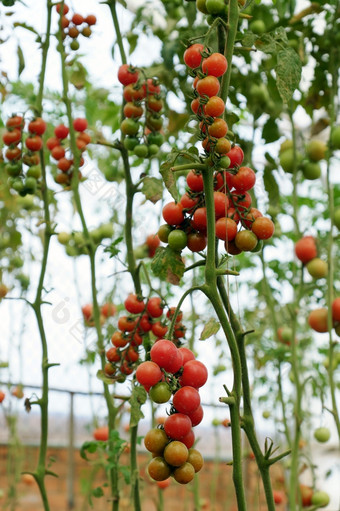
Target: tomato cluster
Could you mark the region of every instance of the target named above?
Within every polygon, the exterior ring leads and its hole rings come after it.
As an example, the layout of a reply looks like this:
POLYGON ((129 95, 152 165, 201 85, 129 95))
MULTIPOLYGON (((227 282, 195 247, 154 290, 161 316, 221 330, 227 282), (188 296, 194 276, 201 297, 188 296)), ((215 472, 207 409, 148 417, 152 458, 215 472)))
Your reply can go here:
MULTIPOLYGON (((161 297, 151 297, 146 302, 135 294, 129 294, 124 303, 125 308, 129 315, 120 316, 118 320, 118 329, 113 334, 111 338, 112 347, 106 353, 106 357, 108 361, 105 367, 106 376, 113 377, 119 372, 119 379, 123 381, 124 377, 133 373, 137 363, 139 363, 139 348, 143 343, 143 339, 151 332, 158 340, 165 336, 168 330, 168 324, 172 319, 174 312, 174 308, 170 308, 167 312, 166 317, 162 319, 164 308, 161 297)), ((174 332, 174 339, 177 344, 180 344, 180 339, 184 337, 186 328, 182 323, 182 313, 177 314, 174 332)))
POLYGON ((140 77, 140 70, 127 64, 122 64, 118 71, 118 79, 124 87, 123 91, 124 105, 123 113, 125 117, 121 124, 121 130, 124 136, 124 144, 125 148, 137 156, 142 158, 151 157, 157 154, 163 142, 163 136, 160 131, 161 131, 163 124, 162 112, 163 108, 163 101, 161 97, 161 89, 156 79, 151 78, 145 79, 140 77))
POLYGON ((9 176, 9 186, 22 196, 35 193, 38 185, 38 181, 41 176, 40 158, 39 153, 43 146, 43 141, 41 137, 46 129, 46 123, 42 118, 38 117, 31 120, 28 125, 28 133, 24 134, 25 122, 23 117, 19 115, 14 115, 6 121, 6 125, 7 131, 5 131, 2 137, 4 144, 9 147, 5 150, 4 155, 8 163, 5 165, 5 169, 9 176))
MULTIPOLYGON (((46 142, 46 146, 50 152, 52 159, 57 162, 57 168, 60 172, 56 173, 55 180, 56 182, 65 186, 69 186, 71 183, 74 167, 74 158, 67 147, 65 147, 65 143, 69 135, 69 128, 62 123, 54 128, 54 136, 49 138, 46 142)), ((76 139, 76 143, 78 150, 82 153, 87 150, 87 146, 91 141, 91 137, 86 131, 88 124, 86 119, 82 118, 76 118, 73 122, 74 130, 78 133, 76 139)), ((81 155, 79 162, 79 168, 84 165, 84 159, 81 155)), ((79 171, 79 180, 82 176, 79 171)))
POLYGON ((77 39, 80 34, 87 38, 91 36, 92 32, 90 27, 96 24, 96 16, 91 14, 85 17, 78 13, 74 13, 73 15, 68 17, 67 15, 69 12, 69 7, 65 4, 63 5, 63 9, 61 13, 62 4, 57 4, 56 9, 60 16, 60 26, 62 39, 66 39, 67 37, 71 40, 70 45, 70 49, 75 51, 79 49, 79 43, 77 39))
MULTIPOLYGON (((217 95, 220 88, 219 78, 226 72, 228 65, 224 56, 219 53, 210 53, 200 44, 194 44, 184 52, 184 62, 193 72, 195 79, 193 83, 194 91, 194 98, 192 102, 192 109, 200 123, 200 136, 205 154, 204 160, 214 174, 215 233, 217 238, 223 240, 227 252, 233 256, 245 251, 258 250, 261 245, 261 240, 269 239, 274 234, 274 224, 269 218, 263 217, 259 210, 251 206, 252 200, 249 191, 254 187, 256 180, 255 172, 247 166, 242 166, 244 155, 242 149, 236 145, 232 146, 227 137, 228 127, 222 116, 225 109, 224 101, 217 95)), ((187 246, 192 252, 202 251, 206 245, 207 214, 202 173, 198 170, 190 170, 187 176, 187 191, 182 197, 179 203, 171 202, 165 205, 162 213, 166 224, 162 225, 158 232, 159 239, 175 250, 181 250, 187 246)))
POLYGON ((145 447, 154 455, 148 466, 148 472, 151 478, 157 481, 166 480, 171 474, 180 484, 187 484, 203 466, 203 459, 198 450, 192 448, 196 437, 192 429, 202 421, 203 413, 198 389, 204 385, 208 376, 207 370, 204 364, 197 360, 190 349, 183 347, 179 348, 170 340, 160 339, 152 347, 150 353, 151 360, 144 362, 138 366, 136 373, 136 379, 147 391, 152 401, 159 403, 166 403, 173 396, 170 412, 162 427, 153 429, 148 432, 144 440, 145 447))

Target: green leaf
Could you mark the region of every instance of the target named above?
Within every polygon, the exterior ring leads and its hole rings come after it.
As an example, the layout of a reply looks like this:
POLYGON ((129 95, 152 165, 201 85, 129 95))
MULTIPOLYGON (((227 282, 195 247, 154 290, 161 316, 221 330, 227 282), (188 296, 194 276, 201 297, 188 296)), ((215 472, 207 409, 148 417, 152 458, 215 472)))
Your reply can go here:
POLYGON ((210 318, 204 327, 199 338, 199 340, 205 340, 214 335, 219 331, 221 324, 214 319, 215 318, 210 318))
POLYGON ((143 180, 142 192, 147 200, 149 200, 154 204, 158 202, 162 197, 163 189, 163 183, 161 180, 154 177, 145 177, 143 180))
POLYGON ((242 46, 247 47, 252 47, 257 39, 258 39, 258 36, 250 32, 246 33, 245 34, 242 38, 242 46))
POLYGON ((279 139, 280 135, 276 120, 270 117, 263 127, 262 133, 262 137, 265 141, 266 143, 270 143, 275 141, 279 139))
POLYGON ((88 442, 84 442, 80 450, 80 455, 83 459, 88 461, 88 458, 86 452, 92 453, 96 452, 96 451, 98 447, 98 443, 94 441, 86 441, 88 442))
POLYGON ((179 200, 179 193, 176 186, 176 182, 174 173, 170 169, 173 165, 174 161, 165 160, 167 161, 163 163, 160 168, 160 173, 162 176, 165 186, 176 202, 179 200))
POLYGON ((129 44, 129 55, 131 55, 133 53, 136 48, 138 40, 138 34, 131 32, 129 32, 126 36, 127 39, 129 44))
POLYGON ((171 135, 173 135, 184 129, 189 120, 190 116, 189 114, 185 113, 179 113, 174 110, 169 110, 168 114, 168 130, 171 135))
POLYGON ((123 476, 125 483, 126 484, 130 484, 130 469, 128 466, 120 465, 119 464, 119 469, 123 476))
POLYGON ((117 248, 117 246, 124 238, 122 237, 120 237, 115 240, 108 246, 104 249, 104 252, 110 254, 110 258, 112 258, 116 256, 120 253, 120 249, 117 248))
POLYGON ((287 103, 291 98, 295 90, 299 85, 301 77, 301 70, 302 68, 301 61, 294 49, 288 47, 284 50, 281 50, 277 55, 277 64, 275 68, 277 88, 283 101, 287 103))
POLYGON ((38 36, 37 38, 37 42, 41 42, 41 38, 39 32, 36 31, 33 27, 26 24, 27 23, 20 22, 16 22, 12 24, 15 27, 19 27, 24 28, 24 29, 32 32, 38 36))
POLYGON ((225 119, 228 125, 228 128, 231 129, 233 125, 233 124, 237 123, 240 119, 237 114, 236 114, 233 112, 229 112, 225 115, 225 119))
POLYGON ((107 376, 106 375, 103 370, 98 370, 96 375, 98 379, 107 384, 107 385, 114 384, 115 382, 115 380, 110 378, 107 376))
POLYGON ((141 406, 146 402, 147 397, 147 393, 143 387, 138 385, 134 385, 132 390, 132 394, 129 401, 131 407, 130 414, 130 427, 137 426, 139 422, 144 416, 141 410, 141 406))
POLYGON ((25 67, 25 61, 23 52, 19 44, 17 48, 18 64, 18 76, 19 78, 21 74, 25 67))
POLYGON ((266 166, 264 170, 263 177, 264 185, 266 190, 268 194, 269 201, 271 206, 278 207, 280 203, 280 196, 279 187, 276 181, 271 168, 266 166))
POLYGON ((185 266, 182 259, 181 255, 168 246, 166 247, 159 247, 156 251, 151 264, 151 268, 155 276, 160 278, 161 280, 165 280, 174 285, 179 285, 180 280, 184 274, 185 266))
POLYGON ((96 487, 98 488, 93 489, 92 494, 95 498, 99 498, 103 496, 104 496, 104 492, 102 488, 100 487, 96 487))
POLYGON ((70 73, 69 79, 76 89, 79 90, 83 89, 86 83, 87 72, 85 68, 80 62, 76 62, 73 68, 70 73))

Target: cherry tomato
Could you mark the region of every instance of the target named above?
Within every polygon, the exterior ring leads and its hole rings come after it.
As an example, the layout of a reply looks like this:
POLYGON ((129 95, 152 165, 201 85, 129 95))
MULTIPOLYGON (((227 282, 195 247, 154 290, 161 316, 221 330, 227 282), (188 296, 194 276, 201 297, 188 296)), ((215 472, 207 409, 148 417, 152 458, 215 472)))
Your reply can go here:
POLYGON ((217 96, 211 96, 203 108, 205 115, 213 117, 218 117, 222 115, 225 109, 225 104, 222 98, 221 98, 217 96))
POLYGON ((160 404, 168 402, 171 397, 172 393, 168 383, 164 382, 158 382, 158 383, 150 388, 149 393, 150 399, 154 402, 158 404, 160 404))
POLYGON ((328 332, 328 313, 327 308, 317 308, 310 312, 308 319, 309 326, 314 330, 318 332, 323 333, 328 332))
POLYGON ((157 384, 161 379, 163 375, 160 368, 158 364, 152 361, 148 361, 141 363, 138 367, 136 371, 136 379, 141 385, 145 385, 151 387, 157 384))
POLYGON ((55 127, 57 128, 54 129, 54 133, 57 138, 60 139, 64 139, 68 136, 69 132, 69 128, 64 125, 65 124, 61 124, 55 127))
POLYGON ((171 473, 171 468, 164 459, 165 458, 159 457, 154 457, 149 463, 147 469, 150 476, 150 477, 156 481, 162 481, 168 479, 171 473))
POLYGON ((216 96, 218 93, 220 89, 220 83, 218 79, 216 77, 212 76, 208 76, 199 80, 198 80, 196 88, 197 91, 200 96, 205 96, 205 95, 209 97, 216 96))
POLYGON ((194 427, 200 423, 202 421, 204 413, 201 405, 199 405, 197 409, 190 413, 188 415, 192 423, 192 427, 194 427))
POLYGON ((34 135, 36 136, 31 136, 27 138, 26 139, 25 143, 27 148, 31 151, 38 151, 42 148, 43 144, 42 138, 38 135, 34 135))
POLYGON ((81 132, 85 131, 87 129, 88 125, 88 123, 86 119, 82 118, 77 118, 73 120, 73 126, 76 131, 81 132))
POLYGON ((109 437, 109 430, 108 426, 97 427, 93 432, 93 436, 95 440, 102 441, 107 441, 109 437))
POLYGON ((305 264, 317 256, 317 248, 315 238, 311 236, 305 236, 297 241, 295 245, 295 251, 296 255, 301 262, 305 264))
POLYGON ((124 64, 119 67, 118 74, 118 80, 125 86, 137 82, 139 77, 139 74, 137 70, 128 64, 124 64))
POLYGON ((214 53, 207 58, 203 60, 202 65, 202 71, 206 74, 218 77, 222 76, 226 71, 228 67, 227 58, 226 60, 225 56, 219 53, 214 53))
POLYGON ((207 214, 206 207, 200 207, 195 210, 193 217, 193 223, 195 228, 199 231, 205 232, 206 231, 207 223, 207 214))
POLYGON ((5 153, 6 158, 11 161, 15 161, 20 159, 22 155, 21 150, 20 148, 16 146, 17 147, 9 148, 7 149, 5 153))
POLYGON ((195 192, 199 192, 203 191, 203 179, 202 174, 197 172, 191 169, 187 175, 186 180, 188 186, 191 190, 195 192))
POLYGON ((167 371, 169 371, 171 367, 173 362, 177 360, 177 348, 174 343, 168 340, 163 339, 156 342, 152 347, 150 353, 151 360, 157 364, 161 368, 163 368, 167 371))
POLYGON ((232 184, 238 193, 242 193, 251 189, 255 184, 256 180, 256 176, 254 172, 251 168, 247 167, 239 167, 239 168, 236 174, 232 176, 232 184))
POLYGON ((195 435, 192 429, 191 429, 188 434, 181 438, 181 442, 186 445, 187 448, 189 449, 194 445, 195 441, 195 435))
POLYGON ((164 429, 167 436, 175 440, 179 440, 187 435, 190 431, 192 426, 190 418, 186 415, 181 413, 176 413, 167 417, 164 423, 164 429))
POLYGON ((24 120, 22 116, 15 115, 11 117, 6 121, 6 127, 9 128, 16 128, 20 130, 24 127, 24 120))
POLYGON ((13 144, 18 144, 21 140, 21 131, 17 128, 15 128, 11 131, 7 131, 3 134, 2 138, 5 145, 9 146, 13 144))
POLYGON ((173 250, 180 251, 186 247, 187 243, 187 235, 184 231, 179 229, 175 229, 169 233, 168 239, 168 243, 169 247, 173 249, 173 250))
POLYGON ((237 226, 236 222, 232 219, 228 217, 221 217, 216 221, 215 228, 216 236, 220 239, 226 241, 226 240, 230 241, 235 239, 237 232, 237 226))
POLYGON ((95 25, 97 21, 97 19, 95 15, 89 15, 84 19, 85 23, 86 23, 90 26, 95 25))
POLYGON ((187 237, 187 247, 193 252, 199 252, 205 249, 207 245, 207 240, 205 234, 201 233, 189 233, 187 237))
POLYGON ((197 389, 204 385, 207 381, 208 375, 207 369, 203 363, 197 360, 190 360, 184 364, 183 368, 183 372, 181 376, 180 381, 181 385, 184 386, 188 385, 193 387, 197 389))
POLYGON ((138 87, 134 83, 130 83, 130 84, 124 87, 123 94, 124 99, 128 102, 139 101, 145 98, 146 94, 145 90, 142 86, 138 87))
POLYGON ((188 348, 184 347, 180 347, 179 350, 181 352, 183 361, 183 365, 190 360, 194 360, 195 358, 195 356, 193 352, 188 348))
POLYGON ((181 203, 170 202, 164 206, 162 212, 163 218, 169 225, 173 225, 175 226, 181 224, 184 220, 183 207, 181 203))
POLYGON ((201 53, 204 49, 203 45, 199 43, 197 43, 190 46, 190 47, 185 50, 183 57, 185 64, 189 67, 193 69, 199 67, 201 63, 202 59, 202 57, 201 53))
POLYGON ((191 448, 189 450, 188 460, 187 461, 194 467, 195 473, 199 472, 203 466, 204 463, 203 458, 201 454, 197 449, 191 448))
POLYGON ((56 160, 60 160, 60 159, 65 157, 65 149, 60 145, 56 145, 51 151, 51 156, 56 160))
POLYGON ((198 391, 194 388, 190 386, 184 386, 178 390, 174 395, 173 400, 173 404, 177 411, 188 415, 196 410, 200 404, 200 397, 198 391))
POLYGON ((262 216, 257 218, 256 218, 252 225, 252 232, 256 235, 259 240, 269 239, 273 235, 275 228, 274 224, 271 219, 262 216))
POLYGON ((159 428, 153 428, 147 432, 144 438, 144 443, 145 447, 148 451, 158 455, 162 455, 164 450, 166 446, 169 442, 169 439, 166 434, 164 430, 159 428))
POLYGON ((116 348, 125 347, 128 343, 128 338, 124 336, 124 335, 121 331, 117 331, 115 332, 114 332, 111 338, 111 342, 116 348))
POLYGON ((125 117, 130 118, 138 119, 142 116, 144 111, 142 106, 136 104, 132 102, 127 102, 124 106, 124 111, 123 109, 124 115, 125 117))
POLYGON ((333 321, 340 321, 340 297, 338 297, 334 299, 332 303, 332 315, 333 321))
POLYGON ((106 353, 106 357, 109 362, 119 362, 121 358, 120 352, 118 351, 116 347, 111 347, 106 353))
POLYGON ((168 444, 165 448, 163 455, 164 459, 169 465, 178 467, 187 461, 189 454, 188 449, 185 444, 177 440, 174 440, 168 444))
POLYGON ((164 325, 159 321, 157 322, 152 324, 152 329, 151 329, 154 335, 159 338, 163 338, 166 334, 168 330, 168 326, 164 325))
POLYGON ((215 217, 218 218, 224 216, 225 216, 229 206, 229 200, 226 194, 222 193, 224 192, 215 191, 214 194, 214 199, 215 217))
POLYGON ((258 242, 258 238, 257 237, 252 231, 246 230, 242 230, 237 233, 235 239, 235 244, 237 248, 243 251, 249 251, 253 250, 256 246, 258 242))
POLYGON ((125 308, 129 313, 134 314, 139 314, 144 311, 145 307, 144 301, 139 297, 135 294, 129 294, 124 303, 125 308))
POLYGON ((148 300, 147 305, 147 311, 152 318, 156 318, 160 317, 163 313, 162 299, 159 297, 153 297, 148 300))
POLYGON ((150 323, 148 314, 143 314, 139 321, 138 326, 139 329, 145 333, 150 331, 152 327, 152 324, 150 323))
POLYGON ((184 464, 174 470, 173 475, 174 479, 179 483, 182 484, 186 484, 193 480, 195 473, 194 467, 190 464, 190 463, 186 462, 184 464))
POLYGON ((84 18, 81 14, 77 13, 74 13, 72 17, 72 23, 76 25, 80 25, 84 22, 84 18))
POLYGON ((244 158, 244 154, 241 148, 240 147, 235 145, 227 154, 227 155, 230 159, 230 164, 229 168, 234 168, 240 166, 242 163, 244 158))
POLYGON ((45 132, 47 127, 46 123, 42 118, 38 117, 37 118, 30 122, 28 126, 28 129, 30 133, 33 133, 37 135, 41 135, 45 132))
POLYGON ((67 172, 71 167, 72 165, 72 161, 64 157, 62 158, 60 158, 57 165, 58 169, 59 169, 63 172, 67 172))

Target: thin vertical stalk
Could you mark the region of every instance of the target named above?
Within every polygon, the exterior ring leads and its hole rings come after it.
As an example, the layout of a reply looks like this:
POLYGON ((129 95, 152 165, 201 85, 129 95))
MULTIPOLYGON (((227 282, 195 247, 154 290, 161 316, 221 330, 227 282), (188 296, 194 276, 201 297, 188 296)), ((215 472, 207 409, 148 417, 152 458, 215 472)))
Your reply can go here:
MULTIPOLYGON (((38 284, 34 301, 32 305, 36 318, 41 341, 42 353, 41 370, 42 368, 42 393, 40 398, 36 402, 39 406, 41 411, 40 424, 41 429, 38 462, 37 466, 33 474, 38 485, 44 508, 45 511, 50 510, 45 484, 45 476, 52 473, 46 469, 46 464, 48 433, 48 402, 49 380, 48 370, 52 366, 48 362, 48 348, 46 335, 43 321, 41 308, 42 302, 42 295, 47 266, 50 242, 53 232, 51 225, 49 207, 49 196, 46 175, 46 170, 43 149, 40 153, 40 161, 42 173, 42 181, 41 188, 45 226, 43 245, 43 253, 38 284)), ((42 107, 43 95, 46 71, 46 65, 51 32, 52 4, 47 0, 47 22, 45 39, 42 48, 42 61, 41 70, 39 78, 39 88, 35 110, 40 117, 42 113, 42 107)))

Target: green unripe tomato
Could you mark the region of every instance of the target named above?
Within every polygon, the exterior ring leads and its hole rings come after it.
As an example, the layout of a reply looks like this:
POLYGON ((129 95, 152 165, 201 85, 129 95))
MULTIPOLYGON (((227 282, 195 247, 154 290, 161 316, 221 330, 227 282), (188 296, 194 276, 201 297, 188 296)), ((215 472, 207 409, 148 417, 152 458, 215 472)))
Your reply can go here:
POLYGON ((330 141, 331 142, 331 146, 335 149, 340 149, 340 126, 336 126, 332 131, 330 141))
POLYGON ((330 498, 328 494, 326 492, 322 491, 316 491, 318 492, 314 492, 312 496, 312 505, 314 506, 321 507, 325 507, 329 504, 330 500, 330 498))
POLYGON ((122 133, 126 135, 133 136, 137 134, 140 126, 139 123, 135 121, 131 118, 127 118, 122 121, 121 125, 121 129, 122 133))
POLYGON ((263 240, 258 240, 257 244, 256 245, 251 251, 251 252, 256 253, 262 250, 263 246, 263 240))
POLYGON ((63 245, 66 245, 70 241, 72 236, 71 235, 70 233, 63 231, 59 233, 58 232, 57 238, 59 243, 63 245))
POLYGON ((24 185, 23 181, 19 178, 14 180, 11 186, 13 189, 19 193, 23 191, 24 189, 24 185))
POLYGON ((109 167, 105 169, 104 174, 106 180, 110 182, 112 182, 116 180, 117 174, 117 168, 113 167, 109 167))
POLYGON ((98 229, 101 239, 108 238, 112 238, 114 231, 113 232, 113 227, 111 223, 107 223, 100 225, 98 229))
POLYGON ((266 32, 266 26, 263 20, 255 20, 251 22, 249 27, 250 29, 254 34, 261 35, 266 32))
POLYGON ((209 10, 208 12, 206 5, 206 0, 196 0, 196 6, 199 11, 205 14, 209 14, 209 10))
POLYGON ((215 418, 212 421, 212 426, 217 427, 221 425, 221 421, 219 419, 215 418))
POLYGON ((135 155, 141 158, 143 158, 147 157, 149 150, 147 145, 145 144, 140 144, 136 146, 135 147, 133 151, 135 155))
POLYGON ((150 145, 155 144, 159 147, 163 144, 164 140, 164 136, 161 133, 157 132, 159 133, 150 133, 147 138, 148 144, 150 145))
POLYGON ((172 393, 169 386, 166 382, 160 382, 150 388, 149 393, 149 395, 152 401, 158 404, 164 403, 168 402, 171 397, 172 393))
POLYGON ((67 245, 65 250, 67 255, 71 257, 77 257, 79 255, 79 251, 78 250, 75 246, 69 245, 67 245))
POLYGON ((76 245, 82 245, 84 242, 84 237, 82 232, 77 231, 73 233, 73 239, 76 245))
POLYGON ((27 177, 25 183, 25 189, 27 192, 27 193, 31 194, 35 193, 35 192, 37 188, 37 182, 35 178, 33 177, 27 177))
POLYGON ((150 144, 148 150, 149 148, 149 156, 151 157, 156 155, 159 151, 159 146, 155 144, 150 144))
POLYGON ((124 140, 123 144, 126 149, 131 151, 139 144, 139 140, 135 137, 126 137, 124 140))
POLYGON ((166 243, 168 243, 168 238, 173 229, 172 228, 169 224, 162 224, 159 228, 158 233, 157 233, 159 238, 161 242, 166 243))
POLYGON ((329 429, 325 427, 318 427, 314 432, 314 437, 318 442, 323 443, 327 442, 330 438, 331 434, 329 429))
POLYGON ((209 14, 220 14, 224 11, 225 5, 223 1, 224 0, 206 0, 206 10, 207 10, 209 14))
POLYGON ((291 140, 286 140, 281 143, 279 153, 281 153, 288 149, 292 149, 293 147, 293 141, 291 140))
POLYGON ((74 51, 78 50, 80 46, 79 42, 75 39, 73 39, 70 45, 70 48, 74 51))
POLYGON ((317 179, 321 177, 321 168, 318 162, 314 162, 308 161, 302 166, 302 170, 303 174, 306 179, 313 180, 317 179))
POLYGON ((325 278, 327 276, 328 272, 328 264, 320 258, 316 257, 307 263, 306 266, 307 270, 311 276, 315 279, 325 278))
POLYGON ((337 207, 334 212, 334 217, 333 222, 334 220, 334 224, 340 231, 340 207, 337 207))
POLYGON ((228 156, 224 156, 220 159, 219 164, 219 166, 224 169, 228 169, 230 165, 231 162, 229 157, 228 156))
POLYGON ((26 175, 29 177, 34 177, 35 179, 39 179, 41 176, 41 169, 40 165, 34 165, 29 168, 26 175))
POLYGON ((11 266, 17 268, 21 268, 24 264, 24 262, 22 258, 18 256, 14 256, 10 261, 11 266))
POLYGON ((319 140, 313 140, 307 145, 306 149, 306 153, 309 159, 314 162, 317 162, 325 158, 326 153, 327 149, 327 146, 323 141, 319 140))
POLYGON ((8 175, 14 177, 19 176, 21 172, 21 166, 20 164, 12 163, 8 163, 10 164, 6 164, 5 169, 8 175))
MULTIPOLYGON (((294 171, 295 164, 294 153, 293 149, 287 149, 280 154, 280 164, 284 171, 288 173, 293 173, 294 171)), ((296 167, 298 167, 301 162, 303 156, 299 153, 297 153, 296 158, 296 167)))
POLYGON ((262 412, 262 414, 263 418, 268 419, 270 416, 271 415, 269 411, 265 410, 262 412))
POLYGON ((178 250, 179 251, 185 248, 187 244, 187 236, 185 232, 179 229, 174 229, 176 230, 171 231, 168 237, 168 246, 174 250, 178 250))

